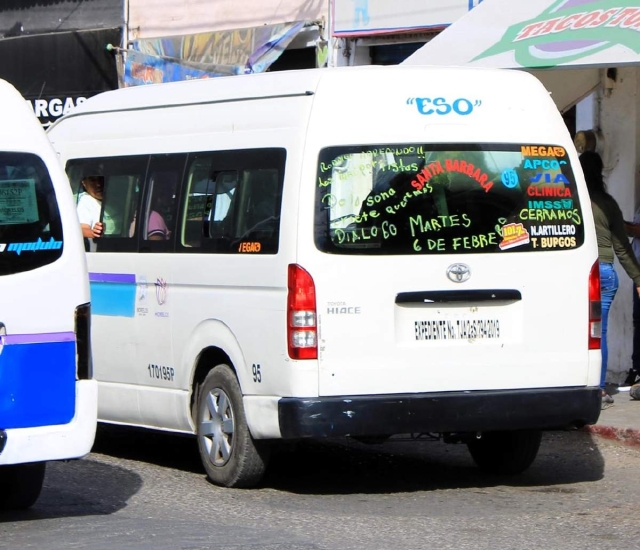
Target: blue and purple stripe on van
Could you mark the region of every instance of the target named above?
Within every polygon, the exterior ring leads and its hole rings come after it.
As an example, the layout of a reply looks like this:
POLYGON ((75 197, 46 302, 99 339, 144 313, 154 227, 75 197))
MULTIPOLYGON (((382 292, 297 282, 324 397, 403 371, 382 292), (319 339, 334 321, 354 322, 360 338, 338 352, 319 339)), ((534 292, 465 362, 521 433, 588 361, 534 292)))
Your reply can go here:
POLYGON ((93 315, 115 316, 122 317, 135 317, 136 285, 136 274, 103 273, 89 273, 90 288, 91 294, 91 309, 93 315))
POLYGON ((62 332, 58 333, 12 334, 0 336, 0 429, 28 428, 42 426, 66 424, 72 420, 75 414, 76 394, 76 337, 74 332, 62 332))

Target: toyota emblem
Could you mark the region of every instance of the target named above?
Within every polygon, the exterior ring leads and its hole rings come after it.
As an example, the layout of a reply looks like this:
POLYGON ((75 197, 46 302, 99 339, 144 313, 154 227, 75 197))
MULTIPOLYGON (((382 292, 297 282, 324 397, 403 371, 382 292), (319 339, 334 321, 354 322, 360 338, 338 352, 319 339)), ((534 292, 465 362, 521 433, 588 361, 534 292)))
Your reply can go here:
POLYGON ((452 282, 457 283, 461 283, 465 282, 470 278, 471 274, 469 266, 465 264, 460 263, 456 263, 451 265, 447 268, 446 275, 452 282))

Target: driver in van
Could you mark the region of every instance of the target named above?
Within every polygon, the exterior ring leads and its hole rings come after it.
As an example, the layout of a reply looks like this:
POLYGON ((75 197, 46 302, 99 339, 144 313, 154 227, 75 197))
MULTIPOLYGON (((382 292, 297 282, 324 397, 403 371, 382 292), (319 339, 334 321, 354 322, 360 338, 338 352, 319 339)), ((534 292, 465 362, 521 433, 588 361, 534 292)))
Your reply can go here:
POLYGON ((101 211, 104 188, 104 177, 99 175, 91 174, 93 175, 86 175, 81 181, 84 191, 80 193, 77 205, 77 212, 82 231, 83 237, 91 239, 101 237, 103 233, 103 224, 99 221, 101 211))

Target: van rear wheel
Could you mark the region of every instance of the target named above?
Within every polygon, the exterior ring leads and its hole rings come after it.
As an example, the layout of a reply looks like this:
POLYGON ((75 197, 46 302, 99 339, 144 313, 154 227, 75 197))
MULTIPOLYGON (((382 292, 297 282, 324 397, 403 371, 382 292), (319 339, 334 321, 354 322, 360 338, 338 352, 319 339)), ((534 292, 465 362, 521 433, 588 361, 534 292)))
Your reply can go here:
POLYGON ((40 462, 38 463, 20 464, 16 465, 0 466, 0 509, 7 510, 27 509, 33 505, 37 500, 41 492, 45 475, 46 467, 46 462, 40 462))
POLYGON ((264 474, 268 460, 269 450, 266 444, 254 441, 249 431, 243 406, 242 394, 234 372, 228 365, 221 364, 212 369, 204 380, 199 393, 196 422, 198 446, 202 462, 208 476, 213 483, 227 487, 252 487, 259 483, 264 474))
POLYGON ((510 475, 522 473, 532 464, 536 457, 541 443, 541 431, 535 430, 521 430, 517 431, 491 432, 483 434, 481 438, 470 441, 466 444, 474 461, 482 470, 493 474, 510 475))

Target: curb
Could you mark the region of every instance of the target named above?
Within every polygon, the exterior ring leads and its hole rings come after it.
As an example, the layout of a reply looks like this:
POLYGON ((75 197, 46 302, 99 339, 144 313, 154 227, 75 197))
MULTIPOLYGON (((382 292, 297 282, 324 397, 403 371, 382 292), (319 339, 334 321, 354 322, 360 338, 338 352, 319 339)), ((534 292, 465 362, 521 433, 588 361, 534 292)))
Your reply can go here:
POLYGON ((624 429, 616 428, 611 426, 597 425, 592 425, 590 426, 585 426, 583 430, 606 439, 615 440, 627 445, 640 447, 640 430, 630 428, 624 429))

